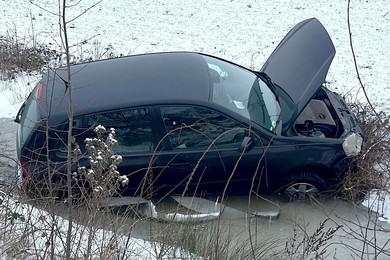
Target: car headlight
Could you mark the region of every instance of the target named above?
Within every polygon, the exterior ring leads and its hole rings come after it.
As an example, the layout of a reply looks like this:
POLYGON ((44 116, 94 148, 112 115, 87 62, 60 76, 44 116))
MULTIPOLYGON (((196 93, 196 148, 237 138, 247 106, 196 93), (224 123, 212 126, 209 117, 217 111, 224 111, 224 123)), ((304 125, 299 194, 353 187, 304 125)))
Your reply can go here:
POLYGON ((344 151, 347 156, 355 156, 359 154, 361 150, 362 146, 363 138, 358 134, 354 133, 350 135, 344 140, 344 141, 342 145, 344 151))

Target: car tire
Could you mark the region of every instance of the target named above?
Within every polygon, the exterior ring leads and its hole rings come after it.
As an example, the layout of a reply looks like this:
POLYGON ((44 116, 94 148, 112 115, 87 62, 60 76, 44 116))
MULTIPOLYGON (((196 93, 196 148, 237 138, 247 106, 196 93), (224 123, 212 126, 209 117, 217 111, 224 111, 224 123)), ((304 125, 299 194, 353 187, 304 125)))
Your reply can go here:
POLYGON ((326 181, 317 174, 313 172, 303 172, 305 173, 296 174, 287 179, 285 187, 286 187, 284 191, 291 200, 303 201, 308 198, 312 198, 318 196, 321 192, 326 190, 327 186, 326 181))

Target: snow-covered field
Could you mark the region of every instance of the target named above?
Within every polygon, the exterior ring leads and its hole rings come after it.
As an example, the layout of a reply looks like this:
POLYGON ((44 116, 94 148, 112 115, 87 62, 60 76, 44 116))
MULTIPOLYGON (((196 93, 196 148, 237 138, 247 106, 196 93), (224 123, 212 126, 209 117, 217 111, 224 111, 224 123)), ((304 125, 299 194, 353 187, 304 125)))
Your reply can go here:
MULTIPOLYGON (((242 1, 220 0, 212 1, 204 0, 138 1, 118 0, 112 1, 104 0, 91 9, 87 9, 97 3, 97 0, 84 0, 67 11, 69 20, 87 11, 69 24, 69 34, 71 45, 87 41, 72 48, 72 52, 79 57, 97 57, 104 53, 106 48, 115 53, 123 55, 150 52, 182 50, 205 52, 251 67, 260 68, 275 47, 292 26, 302 20, 312 17, 317 17, 327 29, 335 45, 337 53, 332 65, 327 79, 331 87, 345 93, 361 93, 354 69, 350 47, 347 23, 347 0, 338 0, 316 1, 289 0, 261 1, 252 0, 242 1)), ((350 19, 354 46, 362 80, 372 100, 379 103, 381 107, 390 108, 388 100, 390 61, 388 47, 390 43, 388 28, 390 28, 390 2, 379 0, 351 0, 350 19)), ((26 0, 0 0, 1 19, 0 35, 15 32, 18 36, 56 48, 60 45, 58 17, 55 15, 58 11, 57 1, 41 0, 32 0, 35 5, 26 0)), ((13 113, 8 106, 7 111, 1 106, 0 115, 8 116, 13 113)), ((68 5, 74 5, 80 1, 69 0, 68 5)))
MULTIPOLYGON (((152 52, 184 50, 202 52, 215 55, 249 67, 260 68, 279 42, 292 26, 304 19, 315 17, 322 22, 332 38, 337 52, 327 78, 331 88, 355 98, 364 100, 356 75, 351 52, 347 22, 347 0, 329 0, 325 1, 309 0, 248 0, 244 1, 226 0, 190 0, 186 1, 176 0, 163 1, 149 0, 104 0, 100 2, 95 0, 69 0, 68 4, 73 6, 68 11, 68 21, 81 14, 81 16, 69 23, 69 35, 71 44, 75 45, 71 50, 75 56, 84 58, 91 57, 95 59, 107 52, 125 55, 152 52), (93 8, 87 9, 96 4, 93 8)), ((353 42, 361 78, 367 90, 370 99, 384 109, 390 110, 390 55, 389 51, 390 41, 390 1, 376 0, 351 0, 350 18, 353 42)), ((58 1, 48 0, 0 0, 0 36, 16 34, 28 42, 42 43, 59 51, 61 43, 57 13, 58 9, 58 1)), ((5 90, 0 93, 0 117, 13 117, 19 108, 21 100, 17 100, 13 91, 5 90)), ((27 93, 40 75, 30 76, 25 75, 8 82, 0 82, 0 89, 17 89, 19 93, 27 93)), ((385 220, 390 218, 390 202, 383 206, 385 220)))

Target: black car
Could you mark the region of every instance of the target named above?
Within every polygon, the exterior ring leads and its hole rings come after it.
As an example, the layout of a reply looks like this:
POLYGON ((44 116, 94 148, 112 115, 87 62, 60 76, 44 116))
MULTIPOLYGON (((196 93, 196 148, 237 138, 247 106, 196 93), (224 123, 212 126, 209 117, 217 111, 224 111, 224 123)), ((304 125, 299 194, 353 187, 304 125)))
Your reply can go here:
MULTIPOLYGON (((129 178, 129 183, 123 193, 140 196, 147 190, 153 190, 154 195, 164 195, 169 193, 206 194, 247 194, 251 191, 284 191, 291 195, 313 193, 329 189, 340 182, 353 158, 360 152, 362 144, 361 130, 355 117, 341 96, 327 89, 323 84, 335 52, 333 44, 326 30, 317 19, 313 18, 298 23, 286 36, 273 52, 260 71, 254 71, 225 60, 201 53, 185 52, 174 52, 137 55, 74 65, 70 68, 72 94, 73 130, 75 140, 85 153, 84 139, 95 136, 92 129, 100 124, 107 129, 115 128, 118 145, 114 150, 124 158, 117 171, 129 178)), ((48 166, 54 166, 57 170, 51 181, 54 185, 58 183, 65 171, 64 165, 67 157, 67 130, 69 126, 69 91, 68 72, 66 68, 60 68, 46 73, 21 108, 15 120, 19 125, 17 137, 17 146, 24 182, 32 182, 46 177, 48 166)), ((88 157, 83 155, 79 161, 88 167, 88 157)))

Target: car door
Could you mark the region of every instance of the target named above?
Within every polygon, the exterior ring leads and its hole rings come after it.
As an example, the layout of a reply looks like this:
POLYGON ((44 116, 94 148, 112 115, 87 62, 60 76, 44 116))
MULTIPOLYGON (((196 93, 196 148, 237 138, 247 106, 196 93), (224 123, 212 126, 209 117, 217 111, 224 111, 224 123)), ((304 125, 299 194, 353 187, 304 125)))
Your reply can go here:
POLYGON ((130 195, 147 196, 152 194, 151 187, 153 183, 153 167, 160 168, 158 159, 151 165, 151 160, 155 151, 156 145, 160 137, 156 136, 157 132, 154 122, 153 108, 149 107, 138 107, 100 113, 85 116, 86 125, 88 129, 92 129, 98 125, 103 125, 106 129, 107 135, 110 128, 115 128, 115 138, 119 144, 114 149, 115 153, 122 156, 123 159, 121 164, 117 167, 121 175, 126 175, 129 180, 129 184, 123 188, 125 194, 130 195))
POLYGON ((200 194, 222 194, 227 186, 226 192, 241 193, 248 193, 248 188, 257 167, 257 161, 249 158, 258 157, 262 152, 257 148, 252 151, 245 152, 241 157, 243 140, 249 133, 248 127, 229 117, 211 109, 198 106, 184 105, 168 105, 159 107, 161 117, 165 130, 165 138, 169 143, 169 149, 163 153, 168 163, 168 171, 165 171, 166 175, 161 177, 174 193, 186 193, 187 195, 200 194))

